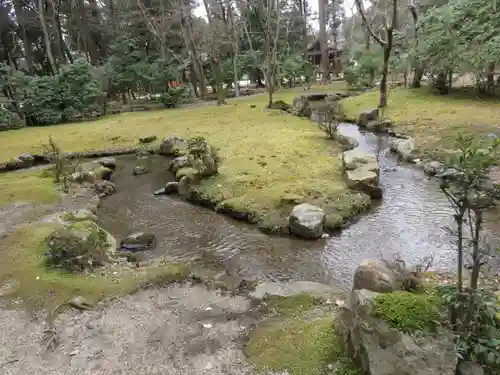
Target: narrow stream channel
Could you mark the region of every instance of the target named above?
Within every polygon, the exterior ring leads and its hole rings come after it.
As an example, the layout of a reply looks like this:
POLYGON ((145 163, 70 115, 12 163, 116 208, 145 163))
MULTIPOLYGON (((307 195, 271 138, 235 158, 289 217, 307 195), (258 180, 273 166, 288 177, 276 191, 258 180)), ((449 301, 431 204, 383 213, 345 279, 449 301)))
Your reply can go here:
POLYGON ((228 261, 228 266, 245 277, 275 280, 305 280, 321 282, 346 289, 350 288, 355 267, 364 259, 390 257, 397 253, 409 263, 415 263, 434 253, 434 268, 445 270, 453 269, 455 254, 451 244, 452 237, 442 228, 451 224, 452 217, 448 202, 438 188, 437 181, 424 175, 422 171, 410 165, 398 162, 397 158, 389 152, 386 138, 359 131, 357 126, 350 124, 341 124, 340 132, 357 139, 362 150, 373 151, 380 150, 381 180, 384 197, 379 204, 338 236, 312 242, 290 237, 272 237, 259 232, 256 228, 168 196, 154 197, 152 192, 165 184, 165 162, 155 156, 151 161, 152 173, 136 177, 131 175, 135 163, 135 156, 120 157, 114 178, 119 191, 102 201, 99 215, 103 226, 118 238, 135 231, 152 231, 157 235, 158 244, 153 254, 163 254, 177 260, 187 260, 195 258, 204 250, 228 261))

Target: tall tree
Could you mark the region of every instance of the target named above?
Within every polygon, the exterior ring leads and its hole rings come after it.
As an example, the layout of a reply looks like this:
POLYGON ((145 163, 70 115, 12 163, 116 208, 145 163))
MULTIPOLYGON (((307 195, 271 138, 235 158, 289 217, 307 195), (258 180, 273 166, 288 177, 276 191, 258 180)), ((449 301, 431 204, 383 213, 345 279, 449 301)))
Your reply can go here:
POLYGON ((327 0, 318 0, 319 20, 319 42, 321 54, 321 60, 320 64, 321 72, 321 83, 325 85, 328 83, 329 75, 329 54, 328 39, 326 29, 326 22, 327 0))
POLYGON ((368 17, 361 0, 355 0, 358 11, 362 18, 363 23, 370 35, 383 49, 383 59, 382 74, 380 84, 380 90, 379 107, 385 107, 387 104, 388 89, 387 85, 389 66, 389 59, 390 59, 394 41, 394 33, 398 26, 398 0, 388 0, 384 7, 386 7, 385 12, 382 12, 383 23, 384 25, 383 30, 384 37, 380 36, 379 33, 374 31, 373 26, 368 17))

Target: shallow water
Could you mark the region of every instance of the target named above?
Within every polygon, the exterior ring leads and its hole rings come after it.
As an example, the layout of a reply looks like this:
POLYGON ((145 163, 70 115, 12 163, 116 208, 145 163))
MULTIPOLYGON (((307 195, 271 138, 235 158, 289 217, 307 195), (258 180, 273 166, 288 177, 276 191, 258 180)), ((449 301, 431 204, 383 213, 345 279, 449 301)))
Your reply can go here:
POLYGON ((434 268, 446 270, 453 269, 455 256, 450 237, 443 227, 451 224, 452 217, 448 202, 439 189, 436 180, 426 177, 421 170, 410 165, 398 162, 397 158, 388 151, 386 139, 378 137, 371 133, 361 134, 356 125, 342 124, 340 130, 343 134, 355 137, 363 150, 380 150, 381 180, 384 195, 381 203, 337 236, 312 242, 290 237, 273 237, 259 232, 256 227, 235 221, 210 210, 181 201, 174 197, 162 196, 156 197, 151 193, 173 177, 166 171, 168 160, 154 156, 150 161, 152 173, 141 176, 132 176, 132 170, 135 165, 135 156, 120 157, 117 170, 114 177, 119 192, 102 201, 99 215, 105 228, 118 238, 136 231, 153 231, 157 236, 158 243, 153 253, 160 254, 179 260, 188 260, 199 256, 203 249, 227 261, 229 268, 245 277, 275 280, 307 280, 321 282, 343 288, 350 288, 355 267, 364 259, 371 258, 390 257, 397 253, 409 263, 417 263, 434 253, 434 268))

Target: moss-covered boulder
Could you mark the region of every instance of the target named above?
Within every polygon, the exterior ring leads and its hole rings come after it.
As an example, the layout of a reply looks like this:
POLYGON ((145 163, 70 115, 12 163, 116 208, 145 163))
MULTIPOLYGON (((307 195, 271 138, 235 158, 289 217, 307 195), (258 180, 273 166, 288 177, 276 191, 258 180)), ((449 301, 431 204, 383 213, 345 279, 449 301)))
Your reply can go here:
POLYGON ((454 335, 449 331, 437 327, 434 321, 439 318, 438 302, 433 296, 412 294, 407 292, 400 292, 388 294, 381 294, 364 290, 353 291, 349 302, 337 316, 335 324, 337 332, 342 336, 343 345, 352 359, 360 366, 363 373, 374 375, 455 375, 457 360, 454 335))
POLYGON ((310 117, 312 113, 312 109, 309 101, 307 96, 305 95, 296 96, 293 100, 292 110, 291 111, 293 115, 301 117, 305 117, 309 118, 310 117))
POLYGON ((179 169, 184 168, 191 167, 190 161, 189 160, 187 156, 180 156, 175 158, 169 163, 168 170, 176 174, 179 169))
POLYGON ((83 220, 59 227, 46 238, 46 242, 47 250, 46 255, 49 264, 61 267, 69 271, 77 272, 101 266, 112 257, 116 250, 116 240, 108 233, 94 222, 89 220, 83 220))
POLYGON ((111 168, 103 166, 100 162, 96 161, 97 162, 89 162, 81 163, 77 166, 75 172, 69 177, 73 182, 84 183, 84 182, 93 183, 97 181, 105 180, 110 181, 113 171, 111 168))
POLYGON ((189 163, 194 169, 198 170, 200 177, 209 177, 217 174, 220 161, 217 150, 213 145, 209 144, 207 140, 202 137, 193 137, 187 140, 187 155, 189 163))
POLYGON ((182 138, 174 134, 170 134, 163 140, 159 147, 159 154, 166 156, 179 156, 184 154, 185 146, 185 140, 182 138))

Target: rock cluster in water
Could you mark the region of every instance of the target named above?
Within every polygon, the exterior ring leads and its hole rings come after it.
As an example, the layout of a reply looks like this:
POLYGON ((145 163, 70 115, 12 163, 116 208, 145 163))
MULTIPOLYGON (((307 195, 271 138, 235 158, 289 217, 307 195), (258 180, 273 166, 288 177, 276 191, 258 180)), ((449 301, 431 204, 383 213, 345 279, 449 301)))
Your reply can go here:
POLYGON ((204 138, 194 138, 186 140, 174 134, 171 134, 165 138, 159 147, 159 154, 166 156, 175 157, 169 164, 167 169, 176 175, 176 181, 168 182, 165 187, 154 192, 155 195, 168 194, 178 194, 188 199, 193 191, 192 186, 198 183, 203 179, 217 174, 220 161, 217 151, 214 146, 210 145, 204 138))
POLYGON ((365 152, 356 149, 343 152, 342 159, 343 167, 348 185, 350 187, 364 192, 373 198, 382 198, 382 191, 380 187, 379 180, 380 166, 375 153, 365 152))

